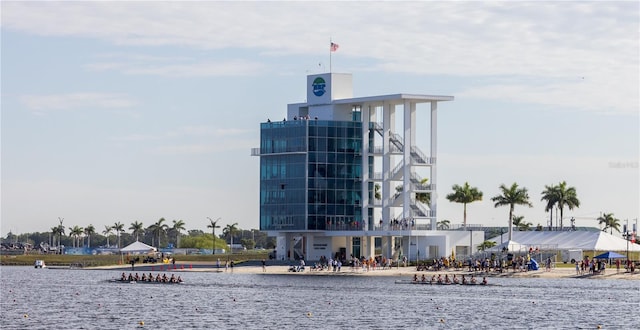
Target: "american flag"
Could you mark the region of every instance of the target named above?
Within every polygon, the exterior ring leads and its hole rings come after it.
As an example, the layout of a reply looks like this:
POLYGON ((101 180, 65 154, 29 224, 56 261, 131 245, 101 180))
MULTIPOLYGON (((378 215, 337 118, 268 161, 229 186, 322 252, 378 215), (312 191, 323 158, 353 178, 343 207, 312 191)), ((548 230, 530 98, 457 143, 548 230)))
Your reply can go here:
POLYGON ((331 42, 330 47, 330 51, 333 52, 337 51, 339 47, 339 45, 335 43, 331 42))

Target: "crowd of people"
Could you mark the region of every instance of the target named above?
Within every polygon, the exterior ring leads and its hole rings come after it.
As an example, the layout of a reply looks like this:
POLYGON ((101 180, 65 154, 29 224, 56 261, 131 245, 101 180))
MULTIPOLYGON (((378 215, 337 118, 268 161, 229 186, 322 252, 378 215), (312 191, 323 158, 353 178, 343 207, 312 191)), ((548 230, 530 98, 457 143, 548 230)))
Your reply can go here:
POLYGON ((182 283, 183 281, 180 276, 176 276, 173 274, 169 277, 165 274, 160 275, 159 273, 154 277, 152 273, 147 274, 143 273, 141 277, 138 273, 133 274, 129 272, 128 276, 123 272, 120 279, 122 281, 137 282, 141 281, 142 282, 149 282, 172 283, 182 283))

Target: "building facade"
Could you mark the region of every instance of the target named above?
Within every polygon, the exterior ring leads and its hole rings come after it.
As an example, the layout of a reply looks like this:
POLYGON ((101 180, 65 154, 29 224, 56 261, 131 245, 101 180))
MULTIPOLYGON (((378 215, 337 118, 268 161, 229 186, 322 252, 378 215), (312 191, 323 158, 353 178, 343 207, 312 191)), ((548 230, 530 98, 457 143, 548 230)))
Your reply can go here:
POLYGON ((269 120, 261 125, 260 147, 252 150, 252 156, 260 156, 260 229, 277 238, 276 258, 281 259, 298 259, 317 260, 321 257, 347 259, 351 257, 368 257, 379 255, 394 259, 406 256, 412 260, 440 257, 462 252, 484 240, 484 232, 442 231, 437 228, 436 170, 437 166, 437 111, 439 102, 452 101, 452 96, 397 94, 353 98, 352 78, 350 74, 326 73, 307 76, 307 103, 288 104, 286 117, 281 121, 269 120))

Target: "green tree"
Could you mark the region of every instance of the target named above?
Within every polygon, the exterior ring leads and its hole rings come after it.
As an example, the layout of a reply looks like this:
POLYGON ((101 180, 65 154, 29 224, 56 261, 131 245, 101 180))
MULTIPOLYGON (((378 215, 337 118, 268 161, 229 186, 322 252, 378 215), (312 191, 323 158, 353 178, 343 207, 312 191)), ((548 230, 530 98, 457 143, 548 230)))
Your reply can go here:
POLYGON ((575 187, 567 187, 566 181, 562 181, 557 187, 557 203, 560 213, 560 230, 563 231, 563 210, 565 206, 572 210, 580 206, 580 201, 578 200, 576 191, 575 187))
POLYGON ((230 239, 230 248, 232 254, 233 252, 233 236, 238 232, 238 228, 237 227, 238 223, 234 223, 232 224, 228 224, 223 230, 223 235, 226 237, 230 239))
POLYGON ((532 223, 526 222, 524 220, 524 216, 515 216, 514 214, 513 219, 513 226, 515 226, 518 230, 519 231, 529 231, 532 225, 532 223))
POLYGON ((222 218, 217 218, 215 221, 208 217, 207 218, 210 222, 210 224, 206 227, 212 229, 212 234, 213 238, 212 245, 212 254, 215 254, 215 242, 216 238, 215 233, 215 229, 221 227, 216 223, 222 218))
POLYGON ((437 229, 440 230, 448 230, 450 227, 450 221, 445 219, 444 220, 438 221, 437 224, 437 229))
POLYGON ((65 228, 63 225, 64 218, 58 217, 59 223, 55 230, 55 234, 53 235, 57 234, 58 236, 58 246, 57 253, 62 254, 61 245, 61 240, 63 235, 65 235, 65 228))
POLYGON ((113 230, 113 227, 111 226, 105 226, 105 230, 102 233, 105 235, 106 239, 106 246, 109 247, 109 237, 111 234, 113 230))
POLYGON ((600 225, 604 225, 604 228, 601 230, 606 232, 607 229, 610 229, 610 233, 612 234, 614 229, 618 232, 620 232, 620 224, 619 219, 616 219, 613 215, 613 213, 604 213, 599 217, 597 219, 600 225))
POLYGON ((471 187, 466 181, 462 186, 455 184, 452 186, 453 192, 445 197, 451 202, 462 203, 464 208, 463 215, 463 225, 466 229, 467 223, 467 204, 476 201, 481 201, 484 194, 475 187, 471 187))
POLYGON ((546 201, 545 211, 550 213, 549 228, 553 231, 553 209, 558 202, 559 198, 559 194, 557 186, 553 185, 545 185, 545 189, 540 193, 542 194, 541 201, 546 201))
POLYGON ((87 237, 87 247, 90 248, 90 240, 92 235, 95 234, 95 227, 91 224, 84 228, 84 233, 87 237))
POLYGON ((84 232, 83 228, 76 225, 72 228, 70 228, 69 236, 72 237, 73 237, 73 246, 74 248, 79 246, 79 238, 83 233, 84 232))
POLYGON ((119 248, 121 247, 120 242, 121 233, 124 232, 124 224, 120 223, 121 222, 115 222, 112 228, 116 232, 117 240, 117 248, 119 248))
POLYGON ((513 214, 515 205, 526 205, 530 207, 534 206, 529 202, 529 197, 526 187, 519 188, 515 182, 509 187, 505 186, 504 184, 500 185, 501 194, 493 197, 491 200, 495 203, 494 207, 505 206, 509 205, 509 218, 508 237, 509 241, 512 240, 513 220, 513 214))
POLYGON ((487 249, 489 249, 495 246, 496 246, 497 243, 493 241, 489 241, 487 240, 482 243, 477 247, 478 251, 483 251, 487 249))
POLYGON ((167 226, 167 225, 163 223, 167 220, 164 218, 160 218, 157 222, 148 227, 148 230, 153 234, 152 243, 153 246, 154 242, 156 236, 158 238, 157 245, 158 250, 160 246, 161 237, 165 232, 166 234, 167 226))
POLYGON ((185 226, 185 222, 182 220, 173 220, 173 225, 170 230, 174 234, 175 238, 175 243, 176 243, 175 247, 178 248, 179 246, 179 240, 181 232, 181 231, 186 230, 185 226))
POLYGON ((137 221, 134 221, 128 229, 132 231, 132 236, 133 234, 136 238, 136 241, 139 241, 139 235, 144 233, 144 227, 143 223, 136 220, 137 221))

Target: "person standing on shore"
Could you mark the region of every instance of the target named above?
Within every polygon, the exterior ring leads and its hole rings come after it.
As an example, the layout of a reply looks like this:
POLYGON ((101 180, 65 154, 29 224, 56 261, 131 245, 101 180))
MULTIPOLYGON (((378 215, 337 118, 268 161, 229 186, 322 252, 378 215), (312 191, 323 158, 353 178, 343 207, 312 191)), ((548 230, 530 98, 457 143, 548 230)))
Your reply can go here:
POLYGON ((264 259, 262 259, 262 268, 263 272, 266 272, 266 260, 264 259))

